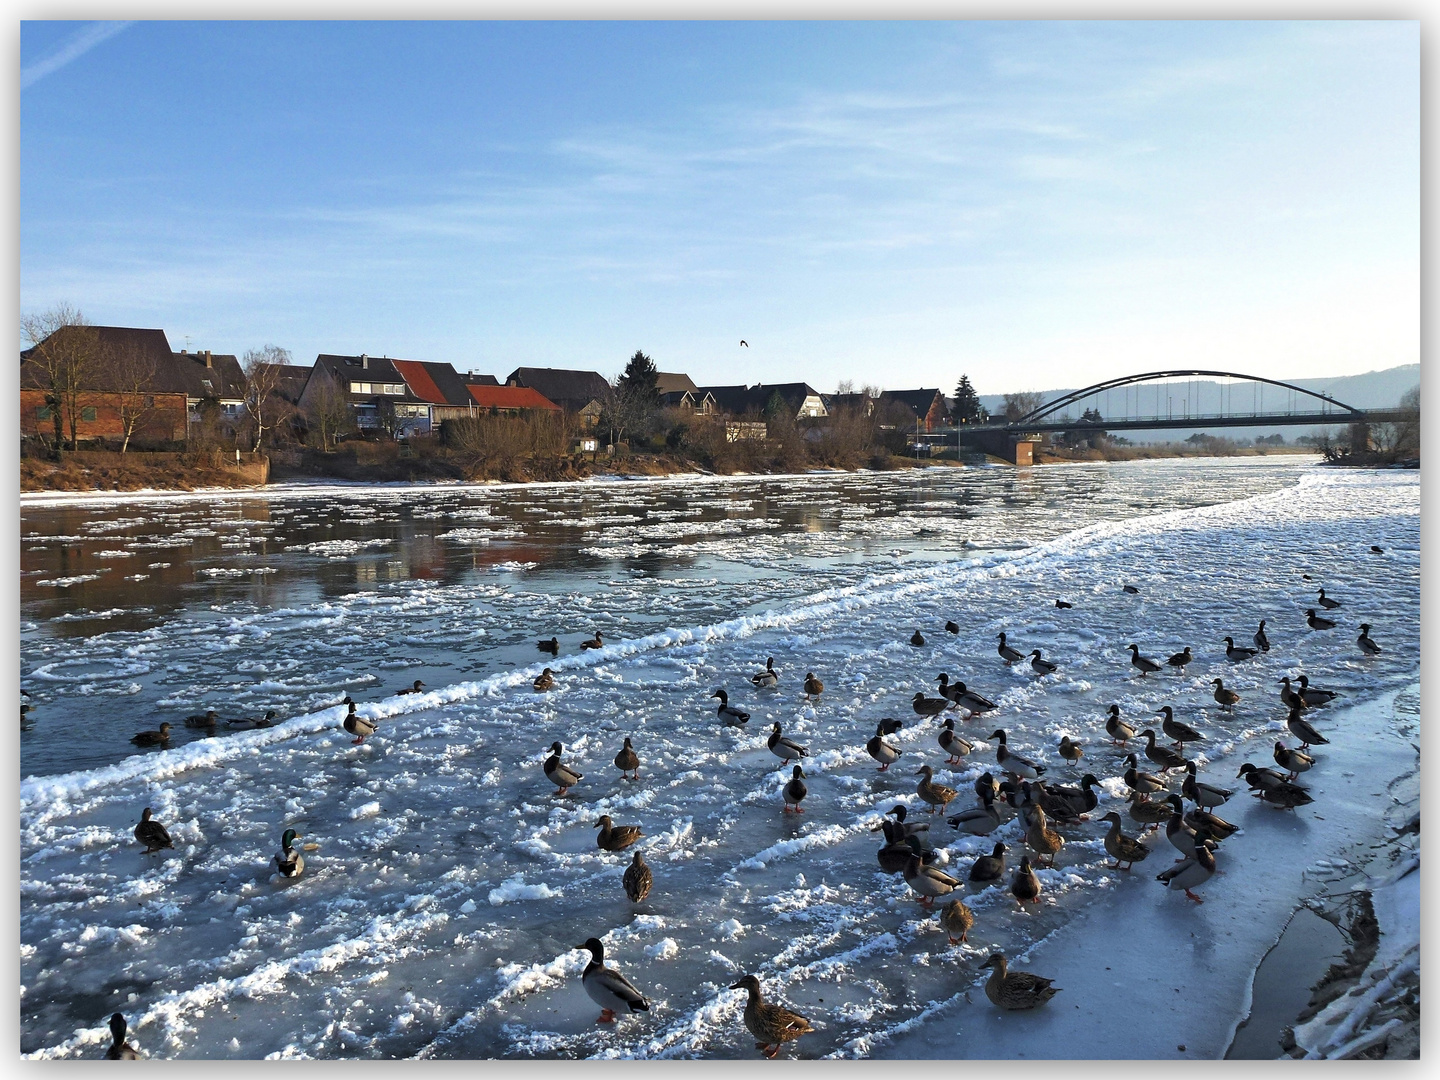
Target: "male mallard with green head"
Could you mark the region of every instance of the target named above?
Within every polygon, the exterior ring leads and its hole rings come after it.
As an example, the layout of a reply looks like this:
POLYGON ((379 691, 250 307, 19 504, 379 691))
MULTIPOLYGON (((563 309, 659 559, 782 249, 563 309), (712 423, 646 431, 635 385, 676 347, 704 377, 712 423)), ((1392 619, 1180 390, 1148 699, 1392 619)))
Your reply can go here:
POLYGON ((299 850, 294 848, 294 841, 300 837, 294 829, 286 829, 282 836, 282 850, 274 856, 274 863, 279 874, 287 878, 297 878, 302 875, 305 867, 303 855, 299 850))
POLYGON ((598 938, 591 937, 583 944, 574 948, 589 950, 592 958, 582 973, 582 984, 589 997, 603 1009, 596 1023, 612 1023, 616 1021, 616 1012, 623 1010, 628 1012, 649 1011, 649 1004, 643 994, 618 970, 604 965, 604 946, 598 938))
POLYGON ((106 1060, 138 1060, 142 1058, 137 1050, 126 1041, 127 1024, 123 1015, 117 1012, 109 1019, 109 1027, 112 1034, 112 1044, 108 1049, 105 1055, 106 1060))

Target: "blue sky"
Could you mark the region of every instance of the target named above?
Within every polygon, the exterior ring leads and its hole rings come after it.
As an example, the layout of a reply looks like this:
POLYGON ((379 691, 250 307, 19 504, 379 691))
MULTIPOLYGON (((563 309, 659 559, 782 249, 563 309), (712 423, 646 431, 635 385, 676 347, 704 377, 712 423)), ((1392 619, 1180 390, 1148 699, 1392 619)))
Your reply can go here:
POLYGON ((1420 360, 1420 33, 1417 21, 1154 23, 22 23, 21 44, 21 310, 71 301, 97 323, 164 327, 174 346, 233 352, 275 341, 307 364, 322 350, 437 360, 502 377, 518 365, 574 366, 615 374, 636 347, 703 384, 786 380, 951 388, 965 371, 982 393, 1069 386, 1158 367, 1198 365, 1280 377, 1336 376, 1420 360))

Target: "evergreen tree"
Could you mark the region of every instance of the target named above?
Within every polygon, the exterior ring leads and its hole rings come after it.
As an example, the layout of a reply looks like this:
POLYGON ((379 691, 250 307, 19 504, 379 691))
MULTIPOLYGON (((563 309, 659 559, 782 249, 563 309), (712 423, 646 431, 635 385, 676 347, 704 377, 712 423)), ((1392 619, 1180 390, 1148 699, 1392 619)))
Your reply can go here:
POLYGON ((641 350, 636 350, 618 381, 618 388, 623 396, 640 405, 659 405, 658 379, 658 371, 653 361, 641 350))
POLYGON ((962 375, 956 388, 955 395, 954 416, 957 422, 962 423, 974 422, 981 419, 982 410, 978 395, 973 388, 967 375, 962 375))

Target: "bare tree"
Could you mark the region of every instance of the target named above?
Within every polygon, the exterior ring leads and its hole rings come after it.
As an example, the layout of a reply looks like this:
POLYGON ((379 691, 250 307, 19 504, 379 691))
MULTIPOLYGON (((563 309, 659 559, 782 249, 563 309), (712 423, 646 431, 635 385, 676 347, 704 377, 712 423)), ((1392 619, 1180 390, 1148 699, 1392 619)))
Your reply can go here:
POLYGON ((312 426, 319 436, 321 450, 332 449, 339 435, 353 427, 353 416, 348 398, 344 391, 328 378, 319 385, 307 411, 312 426))
POLYGON ((44 312, 24 316, 21 321, 22 335, 33 344, 28 362, 34 365, 35 382, 44 388, 55 429, 56 448, 63 446, 65 425, 69 428, 71 450, 78 446, 78 425, 80 417, 80 396, 93 380, 98 361, 98 333, 79 310, 63 302, 44 312))
POLYGON ((1004 395, 1004 414, 1007 420, 1011 422, 1018 420, 1039 408, 1045 403, 1045 395, 1040 392, 1030 392, 1008 393, 1004 395))
POLYGON ((155 410, 154 386, 156 374, 155 357, 131 342, 105 349, 103 359, 108 372, 108 381, 117 395, 117 406, 123 435, 120 453, 125 454, 135 432, 146 418, 155 410))
POLYGON ((260 450, 264 433, 277 427, 288 411, 288 403, 277 393, 281 380, 279 368, 291 364, 292 358, 290 351, 272 343, 257 349, 247 350, 242 358, 241 364, 245 377, 245 406, 254 434, 253 449, 256 453, 260 450))

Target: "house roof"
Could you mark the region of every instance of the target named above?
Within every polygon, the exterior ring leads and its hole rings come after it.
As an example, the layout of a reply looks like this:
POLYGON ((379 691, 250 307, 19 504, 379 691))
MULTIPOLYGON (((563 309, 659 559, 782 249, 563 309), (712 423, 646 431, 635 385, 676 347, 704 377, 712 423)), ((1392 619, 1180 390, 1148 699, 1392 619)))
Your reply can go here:
POLYGON ((475 385, 496 386, 501 385, 496 377, 492 375, 469 373, 462 375, 462 381, 468 386, 475 385))
POLYGON ((533 388, 514 386, 493 386, 477 384, 470 384, 468 388, 474 402, 483 408, 510 409, 535 409, 561 411, 561 407, 550 401, 533 388))
POLYGON ((657 391, 661 396, 686 391, 694 391, 698 389, 695 383, 687 374, 679 373, 669 373, 659 372, 657 376, 657 391))
POLYGON ((313 368, 282 364, 268 364, 263 366, 274 371, 274 385, 271 393, 276 395, 293 404, 297 403, 312 372, 313 368))
POLYGON ((468 407, 473 402, 470 393, 461 377, 449 363, 400 360, 395 360, 391 363, 399 372, 413 394, 430 404, 468 407))
POLYGON ((593 401, 604 401, 610 390, 609 383, 598 372, 568 369, 518 367, 505 380, 508 385, 527 387, 537 390, 546 398, 562 407, 578 409, 593 401))
POLYGON ((894 391, 888 390, 882 393, 882 398, 905 405, 915 411, 917 415, 922 416, 926 415, 934 404, 937 396, 941 398, 941 406, 944 407, 944 400, 940 390, 938 388, 894 391))
MULTIPOLYGON (((87 329, 96 335, 97 351, 85 389, 103 392, 124 389, 117 382, 114 363, 120 357, 135 356, 152 365, 151 393, 184 393, 191 398, 244 399, 245 377, 234 354, 217 354, 210 351, 173 353, 163 330, 125 327, 95 326, 87 329)), ((38 364, 31 362, 37 347, 22 352, 21 387, 43 387, 46 379, 38 364)), ((79 328, 66 327, 47 338, 47 344, 59 335, 84 332, 79 328)))
POLYGON ((364 401, 368 403, 380 397, 393 401, 415 404, 426 401, 414 393, 407 382, 389 358, 375 358, 364 354, 353 356, 333 354, 318 354, 315 368, 329 373, 341 387, 352 402, 364 401), (366 393, 355 393, 350 390, 351 383, 356 381, 363 382, 398 383, 407 387, 404 395, 385 395, 374 392, 366 393))
POLYGON ((778 393, 781 398, 794 413, 798 414, 806 399, 811 396, 819 398, 819 394, 805 382, 778 384, 758 384, 754 386, 712 386, 696 388, 701 393, 710 393, 721 411, 735 415, 741 415, 749 411, 764 412, 772 396, 778 393))

